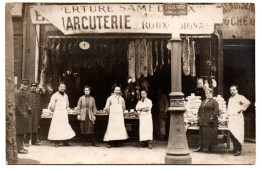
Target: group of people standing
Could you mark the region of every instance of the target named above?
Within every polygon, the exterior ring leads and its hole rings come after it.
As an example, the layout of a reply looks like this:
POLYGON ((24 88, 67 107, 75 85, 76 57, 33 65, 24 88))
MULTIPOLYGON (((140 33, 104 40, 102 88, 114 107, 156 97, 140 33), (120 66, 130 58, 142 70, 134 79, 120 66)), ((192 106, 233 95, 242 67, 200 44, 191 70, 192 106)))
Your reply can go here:
MULTIPOLYGON (((212 151, 212 146, 217 145, 218 143, 218 123, 219 105, 217 101, 213 97, 213 90, 209 87, 205 92, 206 99, 202 102, 199 108, 198 114, 199 120, 198 118, 199 130, 199 148, 196 149, 195 152, 203 152, 204 147, 208 147, 208 152, 211 153, 212 151)), ((230 89, 231 96, 228 102, 227 112, 229 119, 228 126, 231 136, 230 136, 233 143, 233 148, 234 156, 240 156, 242 149, 242 145, 244 141, 244 118, 243 113, 248 107, 251 103, 242 95, 238 94, 238 86, 232 85, 230 89)))
MULTIPOLYGON (((69 102, 67 94, 65 92, 66 87, 64 83, 60 83, 58 92, 54 93, 51 98, 48 108, 53 111, 53 115, 48 135, 48 139, 55 142, 55 147, 58 147, 59 141, 63 141, 63 145, 70 146, 69 139, 73 138, 75 134, 69 123, 68 116, 69 102)), ((103 140, 108 142, 108 148, 115 147, 119 147, 119 141, 127 139, 128 135, 125 126, 124 120, 125 102, 121 95, 121 90, 119 86, 116 86, 113 93, 107 100, 104 110, 106 112, 109 114, 109 118, 106 132, 103 140)), ((92 146, 98 147, 94 135, 94 126, 96 118, 95 115, 97 111, 95 101, 95 99, 90 95, 91 91, 91 87, 85 85, 84 90, 84 95, 79 98, 76 110, 78 114, 78 120, 80 120, 80 128, 81 132, 84 136, 83 146, 86 146, 86 142, 88 137, 90 137, 92 141, 92 146)), ((144 89, 141 93, 142 99, 136 104, 136 109, 139 114, 140 126, 139 130, 141 145, 143 146, 147 146, 152 150, 153 128, 151 111, 152 107, 152 101, 147 98, 147 93, 144 89)))
POLYGON ((24 148, 24 146, 28 147, 29 145, 29 141, 31 140, 32 145, 39 145, 39 141, 37 133, 38 132, 39 124, 40 119, 42 111, 42 103, 41 96, 37 93, 36 88, 37 90, 37 83, 31 83, 31 90, 27 91, 29 85, 29 81, 24 79, 21 83, 20 89, 15 93, 15 105, 16 127, 16 141, 17 145, 18 153, 28 153, 28 150, 24 148))
MULTIPOLYGON (((24 146, 28 147, 30 139, 33 145, 39 145, 39 141, 37 135, 42 108, 41 96, 37 92, 37 83, 31 83, 31 90, 27 91, 29 80, 23 80, 19 89, 15 94, 16 131, 18 153, 28 153, 24 146)), ((53 115, 48 135, 49 140, 53 141, 57 148, 61 140, 65 146, 71 146, 69 140, 73 138, 76 134, 70 126, 68 117, 69 103, 68 97, 66 93, 66 85, 61 82, 58 87, 58 91, 52 95, 48 107, 53 113, 53 115)), ((208 152, 212 152, 212 146, 217 145, 218 135, 218 122, 219 106, 217 101, 213 97, 213 90, 209 88, 205 90, 206 99, 202 102, 198 111, 199 139, 199 148, 194 152, 203 152, 204 147, 208 147, 208 152)), ((109 116, 107 129, 103 140, 108 142, 108 148, 119 146, 119 141, 128 139, 128 136, 124 122, 125 101, 121 94, 121 90, 119 86, 115 86, 114 91, 107 100, 104 110, 109 116)), ((243 96, 238 94, 238 86, 230 86, 231 96, 228 103, 227 113, 229 116, 229 121, 228 126, 231 133, 231 138, 233 142, 235 156, 239 156, 242 150, 242 146, 244 139, 244 120, 243 113, 251 103, 243 96)), ((86 146, 87 138, 91 138, 92 146, 98 147, 94 135, 94 126, 96 118, 95 115, 97 111, 94 97, 90 96, 91 91, 91 87, 85 86, 83 90, 84 95, 79 98, 76 111, 80 122, 80 128, 81 132, 84 136, 83 146, 86 146)), ((141 90, 141 100, 139 100, 135 108, 139 116, 139 134, 140 146, 152 149, 153 131, 153 123, 151 111, 153 105, 151 100, 147 98, 147 91, 141 90)), ((169 104, 166 96, 160 91, 158 92, 159 122, 159 130, 160 138, 165 138, 165 119, 167 116, 167 111, 169 104)))

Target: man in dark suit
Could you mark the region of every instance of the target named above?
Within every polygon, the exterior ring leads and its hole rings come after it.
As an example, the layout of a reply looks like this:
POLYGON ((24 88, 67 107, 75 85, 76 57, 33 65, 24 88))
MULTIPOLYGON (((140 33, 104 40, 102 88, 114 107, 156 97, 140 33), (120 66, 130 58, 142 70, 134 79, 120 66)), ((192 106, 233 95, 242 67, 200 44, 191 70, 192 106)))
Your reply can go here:
POLYGON ((31 138, 31 141, 32 145, 39 145, 39 142, 37 142, 37 136, 39 124, 40 119, 42 111, 42 102, 40 94, 38 94, 36 90, 37 88, 37 83, 31 83, 31 92, 30 90, 27 94, 28 100, 28 104, 29 106, 32 110, 30 115, 29 116, 29 131, 26 133, 25 138, 25 146, 28 147, 29 147, 29 142, 31 138))
POLYGON ((29 113, 31 110, 28 104, 27 91, 28 86, 29 82, 28 80, 22 80, 20 87, 20 88, 15 94, 15 107, 16 125, 16 138, 18 153, 23 154, 27 154, 28 152, 28 150, 24 149, 24 140, 25 132, 26 134, 29 130, 29 125, 28 127, 29 121, 29 113))

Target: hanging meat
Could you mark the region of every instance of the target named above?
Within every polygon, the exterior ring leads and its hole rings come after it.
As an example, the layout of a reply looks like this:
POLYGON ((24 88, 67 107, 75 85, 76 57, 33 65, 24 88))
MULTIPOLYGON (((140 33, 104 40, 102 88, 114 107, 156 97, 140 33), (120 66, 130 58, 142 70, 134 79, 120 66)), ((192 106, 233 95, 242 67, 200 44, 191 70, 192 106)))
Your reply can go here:
POLYGON ((65 40, 62 50, 62 55, 67 57, 68 53, 68 44, 67 39, 65 36, 65 40))
POLYGON ((184 75, 188 76, 190 74, 190 70, 189 57, 189 39, 187 38, 183 40, 182 45, 182 55, 183 65, 183 69, 184 75))
POLYGON ((148 81, 144 79, 141 84, 142 91, 143 90, 148 91, 149 89, 149 85, 148 81))
POLYGON ((195 41, 192 41, 189 47, 190 49, 190 58, 189 56, 190 60, 190 75, 193 77, 197 76, 196 75, 196 71, 195 56, 195 41))
POLYGON ((57 64, 61 64, 62 62, 62 50, 61 39, 59 36, 59 41, 57 46, 56 47, 56 60, 57 64))
POLYGON ((49 76, 51 76, 50 71, 49 72, 50 64, 50 52, 48 48, 44 47, 43 48, 42 59, 43 59, 41 71, 40 78, 39 89, 41 89, 44 95, 46 91, 46 84, 48 73, 50 74, 49 76))
POLYGON ((139 79, 141 76, 140 67, 141 67, 140 63, 141 65, 140 61, 141 63, 140 58, 141 60, 140 53, 140 41, 138 38, 135 42, 135 65, 136 79, 139 79))
POLYGON ((140 70, 142 75, 145 77, 147 77, 148 67, 148 63, 147 52, 146 39, 142 39, 141 43, 140 44, 140 57, 141 57, 140 59, 141 63, 140 61, 141 68, 140 70))
POLYGON ((165 41, 161 40, 161 47, 160 45, 161 53, 161 59, 160 70, 164 64, 164 42, 165 41))
POLYGON ((74 42, 73 48, 73 52, 74 52, 73 56, 72 61, 73 66, 77 67, 79 64, 80 51, 79 46, 79 41, 77 36, 77 40, 75 44, 74 42))
POLYGON ((171 50, 166 51, 168 52, 167 55, 167 65, 170 65, 171 51, 171 50))
POLYGON ((135 74, 135 45, 133 41, 132 40, 129 44, 127 56, 128 60, 128 77, 131 78, 133 83, 136 81, 135 74))
POLYGON ((74 55, 73 48, 73 38, 71 36, 71 40, 69 45, 68 46, 68 52, 70 56, 73 55, 74 55))
POLYGON ((156 62, 155 60, 155 64, 154 73, 156 71, 159 64, 159 59, 158 46, 158 41, 156 40, 154 44, 155 48, 155 58, 156 62))
POLYGON ((153 61, 152 46, 152 42, 150 39, 147 44, 147 50, 148 64, 148 73, 149 75, 153 75, 153 61))
POLYGON ((54 66, 56 63, 56 48, 55 43, 55 39, 53 36, 53 43, 51 47, 50 46, 51 52, 51 62, 54 66))

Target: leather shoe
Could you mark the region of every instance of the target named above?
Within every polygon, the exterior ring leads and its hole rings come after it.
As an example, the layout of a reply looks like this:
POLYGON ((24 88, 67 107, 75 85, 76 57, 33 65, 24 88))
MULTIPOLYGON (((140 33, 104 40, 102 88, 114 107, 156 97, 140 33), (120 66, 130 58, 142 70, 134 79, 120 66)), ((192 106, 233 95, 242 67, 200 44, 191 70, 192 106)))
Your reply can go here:
POLYGON ((64 142, 63 145, 66 146, 71 146, 70 142, 64 142))
POLYGON ((36 145, 39 146, 41 144, 38 142, 34 142, 36 143, 32 143, 32 145, 36 145))
POLYGON ((19 152, 17 153, 22 154, 28 154, 28 150, 22 149, 17 151, 19 152))
POLYGON ((149 149, 152 149, 153 148, 152 143, 149 143, 148 146, 149 149))
POLYGON ((99 147, 99 145, 95 143, 92 143, 92 146, 97 147, 99 147))
POLYGON ((86 143, 83 143, 83 147, 86 147, 86 143))
POLYGON ((108 148, 112 148, 112 144, 110 144, 106 147, 108 148))
POLYGON ((241 155, 241 151, 236 151, 234 154, 234 156, 240 156, 241 155))
POLYGON ((58 147, 58 143, 56 141, 55 143, 55 147, 57 148, 58 147))
POLYGON ((203 152, 203 147, 200 146, 200 147, 193 151, 196 152, 203 152))
POLYGON ((25 147, 29 147, 29 144, 27 143, 24 144, 25 147))
POLYGON ((140 142, 139 146, 142 147, 144 147, 144 143, 142 142, 140 142))

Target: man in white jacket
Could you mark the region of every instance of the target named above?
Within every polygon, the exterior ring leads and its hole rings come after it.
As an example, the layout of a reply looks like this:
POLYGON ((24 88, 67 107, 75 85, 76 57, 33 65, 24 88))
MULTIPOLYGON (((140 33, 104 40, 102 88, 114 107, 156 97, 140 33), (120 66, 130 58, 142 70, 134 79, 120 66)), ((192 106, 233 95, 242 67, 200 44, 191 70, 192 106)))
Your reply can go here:
POLYGON ((231 133, 231 137, 233 144, 234 151, 234 155, 237 156, 241 155, 242 147, 242 145, 244 141, 244 119, 243 112, 247 109, 250 104, 250 101, 246 99, 243 95, 239 95, 238 92, 238 86, 234 85, 233 84, 230 88, 231 96, 228 103, 228 107, 227 112, 229 116, 229 121, 228 126, 231 133))
POLYGON ((52 118, 48 136, 49 141, 50 140, 55 141, 55 147, 58 147, 59 141, 63 141, 63 145, 66 146, 71 146, 71 145, 68 140, 74 137, 75 133, 71 127, 69 123, 68 115, 69 103, 68 97, 66 93, 65 92, 66 88, 65 84, 61 82, 58 88, 60 90, 59 91, 53 94, 50 101, 48 108, 52 111, 54 112, 52 118))
POLYGON ((104 137, 104 141, 107 141, 109 145, 108 144, 108 148, 110 148, 114 146, 118 147, 119 146, 118 141, 120 140, 124 140, 128 138, 128 135, 125 126, 124 121, 124 117, 125 103, 124 99, 120 96, 121 90, 119 86, 117 86, 114 88, 114 92, 107 100, 106 105, 104 109, 109 115, 109 118, 106 132, 104 137))

